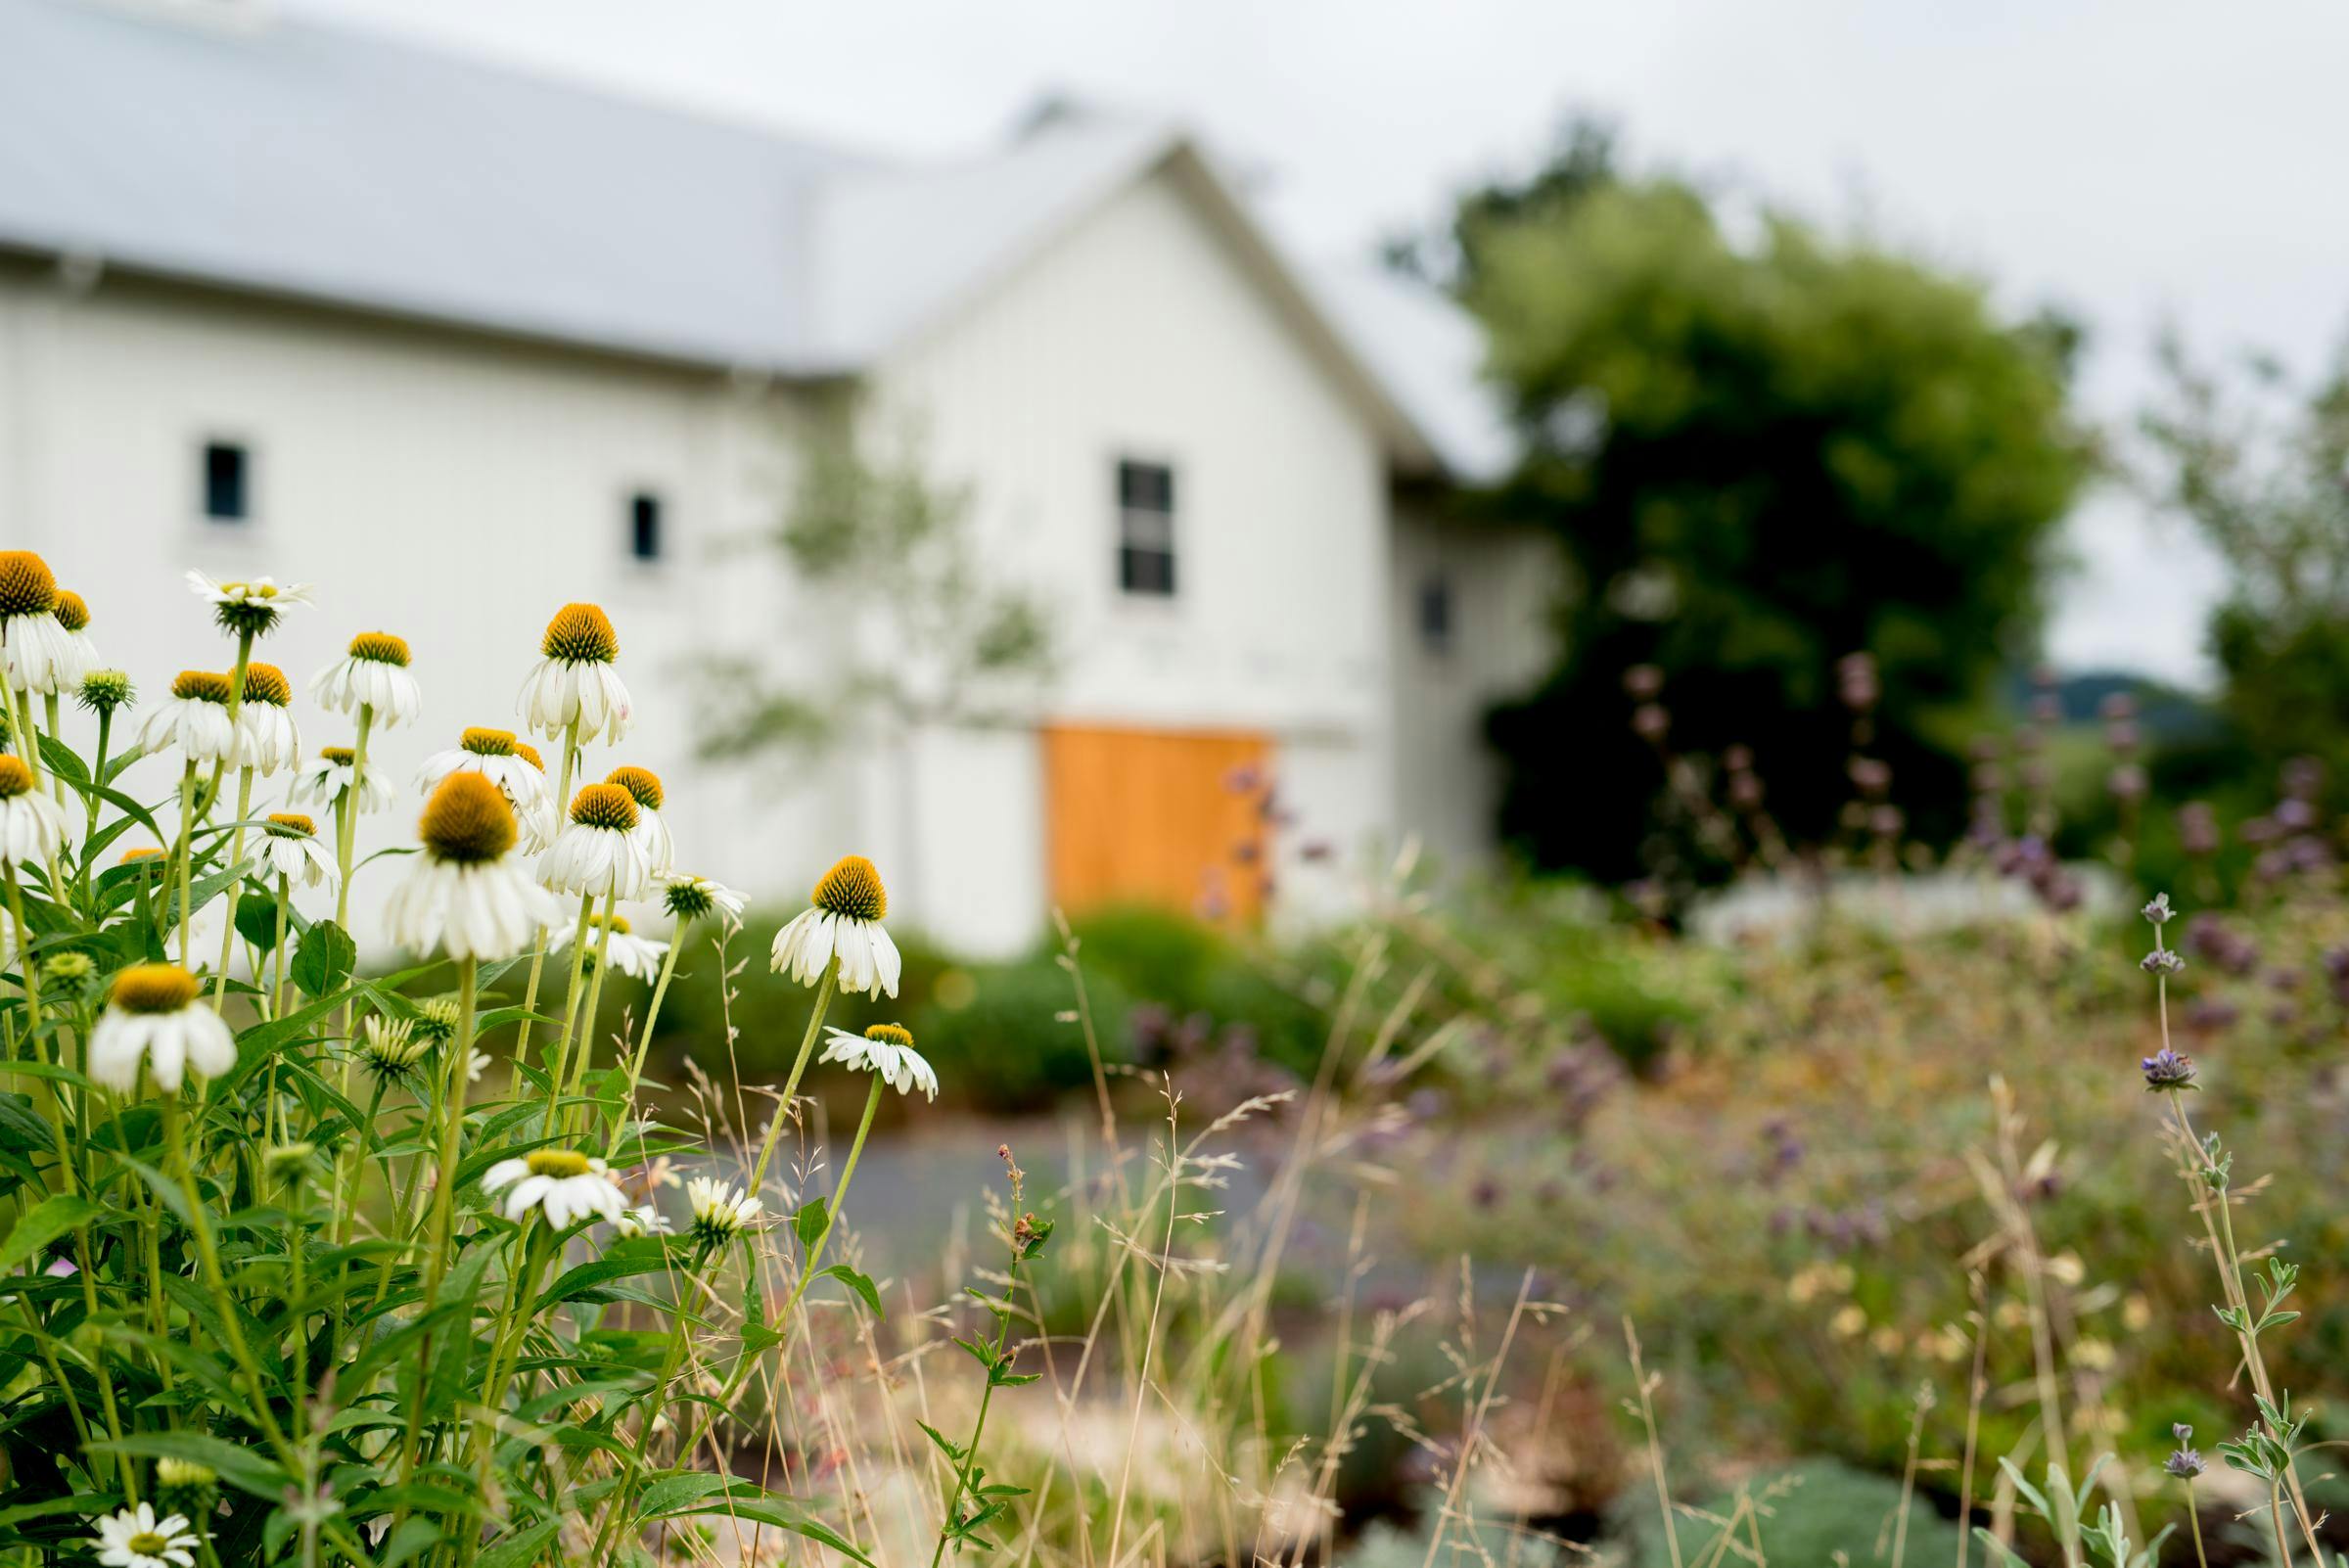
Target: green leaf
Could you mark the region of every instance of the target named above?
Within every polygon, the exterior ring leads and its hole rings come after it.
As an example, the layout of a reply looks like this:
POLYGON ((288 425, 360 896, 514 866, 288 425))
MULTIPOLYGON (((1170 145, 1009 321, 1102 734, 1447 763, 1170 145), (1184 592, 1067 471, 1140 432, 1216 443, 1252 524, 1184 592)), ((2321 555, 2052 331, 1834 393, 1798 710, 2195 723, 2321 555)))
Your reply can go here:
POLYGON ((916 1423, 934 1443, 941 1450, 953 1461, 958 1464, 965 1458, 965 1451, 927 1423, 917 1419, 916 1423))
POLYGON ((356 961, 356 948, 352 938, 331 919, 315 922, 303 935, 296 952, 292 972, 296 984, 311 997, 325 997, 351 973, 356 961))
POLYGON ((478 1568, 523 1568, 533 1561, 539 1548, 556 1534, 563 1521, 559 1515, 497 1539, 476 1560, 478 1568))
POLYGON ((53 1195, 22 1217, 0 1242, 0 1274, 12 1273, 56 1239, 101 1216, 106 1212, 99 1204, 77 1194, 62 1193, 53 1195))
POLYGON ((823 1235, 829 1226, 829 1219, 824 1198, 820 1196, 811 1199, 797 1212, 794 1218, 795 1231, 804 1248, 812 1248, 823 1235))
POLYGON ((87 1446, 94 1452, 124 1453, 149 1457, 173 1457, 197 1462, 212 1469, 222 1481, 248 1492, 275 1500, 291 1482, 287 1472, 255 1449, 195 1432, 158 1432, 128 1435, 116 1440, 94 1440, 87 1446))
POLYGON ((274 952, 277 941, 277 903, 273 893, 258 892, 250 884, 244 890, 237 906, 235 923, 239 934, 246 942, 266 955, 274 952))
POLYGON ((438 1530, 430 1521, 412 1516, 392 1532, 378 1560, 378 1568, 394 1568, 438 1545, 441 1538, 438 1530))
POLYGON ((845 1265, 835 1264, 820 1270, 818 1276, 836 1278, 852 1290, 863 1302, 876 1318, 886 1318, 874 1282, 867 1276, 845 1265))

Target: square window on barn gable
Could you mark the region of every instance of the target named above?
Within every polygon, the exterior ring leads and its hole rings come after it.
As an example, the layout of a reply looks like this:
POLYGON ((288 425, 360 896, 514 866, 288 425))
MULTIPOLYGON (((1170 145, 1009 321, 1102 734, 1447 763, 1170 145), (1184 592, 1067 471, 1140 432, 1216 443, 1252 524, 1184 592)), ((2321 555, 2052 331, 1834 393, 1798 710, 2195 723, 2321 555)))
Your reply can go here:
POLYGON ((1117 468, 1117 551, 1119 589, 1129 596, 1172 598, 1177 592, 1174 472, 1166 464, 1121 459, 1117 468))

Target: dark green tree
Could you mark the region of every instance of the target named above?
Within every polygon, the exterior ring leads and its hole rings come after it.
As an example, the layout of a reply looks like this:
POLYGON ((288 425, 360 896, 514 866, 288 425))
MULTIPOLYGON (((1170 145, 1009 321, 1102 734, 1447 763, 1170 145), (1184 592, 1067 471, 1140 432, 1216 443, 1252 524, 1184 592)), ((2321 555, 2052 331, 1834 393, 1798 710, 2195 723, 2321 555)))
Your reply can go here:
POLYGON ((1557 617, 1559 663, 1540 689, 1493 714, 1489 732, 1508 764, 1502 829, 1538 863, 1619 877, 1635 871, 1657 812, 1662 775, 1652 748, 1630 730, 1626 671, 1658 669, 1675 751, 1700 756, 1747 746, 1773 816, 1795 844, 1828 839, 1850 796, 1851 715, 1838 701, 1837 662, 1869 654, 1880 689, 1866 755, 1891 766, 1911 830, 1952 837, 1963 825, 1963 744, 1991 675, 2030 649, 2055 528, 2090 469, 2090 451, 2066 411, 2070 330, 2050 319, 2010 325, 1995 316, 1981 285, 1863 240, 1835 239, 1786 214, 1763 214, 1750 237, 1727 233, 1713 201, 1684 181, 1618 175, 1600 132, 1568 134, 1557 161, 1526 183, 1467 197, 1448 245, 1457 293, 1489 330, 1490 367, 1523 434, 1524 458, 1491 504, 1554 530, 1570 570, 1557 617))
POLYGON ((2225 681, 2219 703, 2264 776, 2280 761, 2302 755, 2321 759, 2335 786, 2349 774, 2349 365, 2338 364, 2315 386, 2295 385, 2281 366, 2262 356, 2248 359, 2234 376, 2194 361, 2174 334, 2161 344, 2164 391, 2141 422, 2154 452, 2146 477, 2155 497, 2190 522, 2227 569, 2227 587, 2207 626, 2207 647, 2225 681))

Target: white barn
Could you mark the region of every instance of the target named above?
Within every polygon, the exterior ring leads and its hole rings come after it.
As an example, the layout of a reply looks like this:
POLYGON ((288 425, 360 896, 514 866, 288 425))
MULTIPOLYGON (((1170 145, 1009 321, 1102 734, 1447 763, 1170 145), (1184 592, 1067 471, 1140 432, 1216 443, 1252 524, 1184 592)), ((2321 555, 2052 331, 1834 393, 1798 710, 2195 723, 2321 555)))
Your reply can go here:
MULTIPOLYGON (((378 740, 397 778, 467 724, 506 725, 545 616, 571 598, 610 609, 641 718, 622 759, 668 776, 682 862, 772 898, 796 898, 836 853, 862 850, 891 877, 898 918, 979 953, 1030 941, 1056 899, 1221 898, 1233 821, 1219 781, 1237 760, 1266 763, 1307 834, 1356 853, 1415 834, 1453 864, 1489 853, 1493 775, 1478 735, 1482 708, 1539 667, 1547 574, 1537 543, 1446 519, 1445 484, 1494 472, 1506 444, 1474 389, 1475 334, 1444 307, 1367 275, 1309 276, 1284 260, 1195 143, 1166 126, 1064 116, 967 162, 912 167, 535 77, 244 4, 0 0, 0 545, 37 549, 91 602, 101 650, 155 693, 181 668, 222 660, 182 570, 316 581, 321 597, 264 650, 300 681, 360 628, 405 634, 428 698, 423 723, 378 740), (969 488, 993 570, 1044 592, 1056 611, 1060 669, 1006 723, 938 727, 881 755, 730 772, 695 761, 688 656, 754 650, 816 669, 849 628, 776 568, 727 546, 774 522, 816 403, 847 385, 872 430, 918 426, 931 472, 969 488), (1155 558, 1121 572, 1121 543, 1155 558)), ((1337 871, 1308 867, 1281 882, 1283 903, 1328 899, 1337 871)), ((334 721, 305 709, 305 741, 343 741, 334 721)))

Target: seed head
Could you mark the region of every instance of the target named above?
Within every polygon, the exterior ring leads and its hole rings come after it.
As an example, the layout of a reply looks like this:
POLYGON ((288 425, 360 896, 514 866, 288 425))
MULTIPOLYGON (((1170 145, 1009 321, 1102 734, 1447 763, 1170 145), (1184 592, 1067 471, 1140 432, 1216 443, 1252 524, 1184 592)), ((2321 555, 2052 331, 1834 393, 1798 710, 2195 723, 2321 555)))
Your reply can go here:
POLYGON ((68 631, 78 632, 86 629, 91 619, 87 603, 77 592, 60 589, 52 612, 59 623, 68 631))
POLYGON ((410 663, 410 650, 404 639, 384 631, 369 631, 356 634, 348 643, 348 655, 353 658, 404 668, 410 663))
POLYGON ((445 776, 430 797, 419 823, 419 835, 430 852, 441 860, 468 863, 494 860, 512 849, 518 838, 518 827, 511 807, 495 784, 479 773, 460 771, 445 776))
POLYGON ((274 836, 299 839, 315 837, 316 829, 313 818, 305 814, 289 812, 269 813, 265 831, 274 836))
POLYGON ((34 788, 33 776, 25 760, 14 755, 0 755, 0 800, 13 799, 29 794, 34 788))
POLYGON ((872 861, 860 855, 847 855, 837 861, 811 891, 810 901, 819 908, 853 920, 878 921, 887 917, 886 889, 872 861))
POLYGON ((123 1011, 140 1014, 167 1014, 182 1011, 196 1001, 201 990, 199 982, 188 971, 172 963, 150 963, 130 966, 116 974, 110 992, 110 1004, 123 1011))
POLYGON ((516 737, 513 731, 488 727, 473 726, 465 729, 460 736, 459 748, 473 755, 501 757, 514 755, 516 750, 516 737))
POLYGON ((575 824, 624 832, 633 831, 641 818, 635 801, 625 789, 615 783, 587 784, 577 792, 571 807, 570 817, 575 824))
POLYGON ((182 670, 173 680, 171 691, 174 698, 184 700, 198 700, 225 706, 230 698, 231 682, 226 672, 192 670, 182 670))
POLYGON ((549 622, 542 642, 543 656, 569 663, 613 663, 617 658, 619 647, 617 633, 608 616, 600 607, 582 602, 565 605, 549 622))
POLYGON ((911 1048, 914 1044, 914 1039, 910 1032, 900 1025, 893 1023, 882 1023, 868 1026, 863 1033, 865 1039, 891 1044, 902 1048, 911 1048))
POLYGON ((59 595, 54 576, 42 557, 28 550, 0 551, 0 619, 47 614, 54 610, 59 595))
POLYGON ((101 669, 91 671, 83 677, 77 698, 81 706, 94 713, 108 714, 130 705, 135 701, 135 686, 127 673, 118 669, 101 669))
POLYGON ((609 773, 605 782, 624 788, 642 809, 661 810, 664 801, 663 787, 658 776, 648 769, 631 765, 622 765, 609 773))
POLYGON ((244 701, 258 702, 279 707, 289 706, 293 699, 293 687, 280 667, 256 661, 248 664, 244 685, 244 701))

